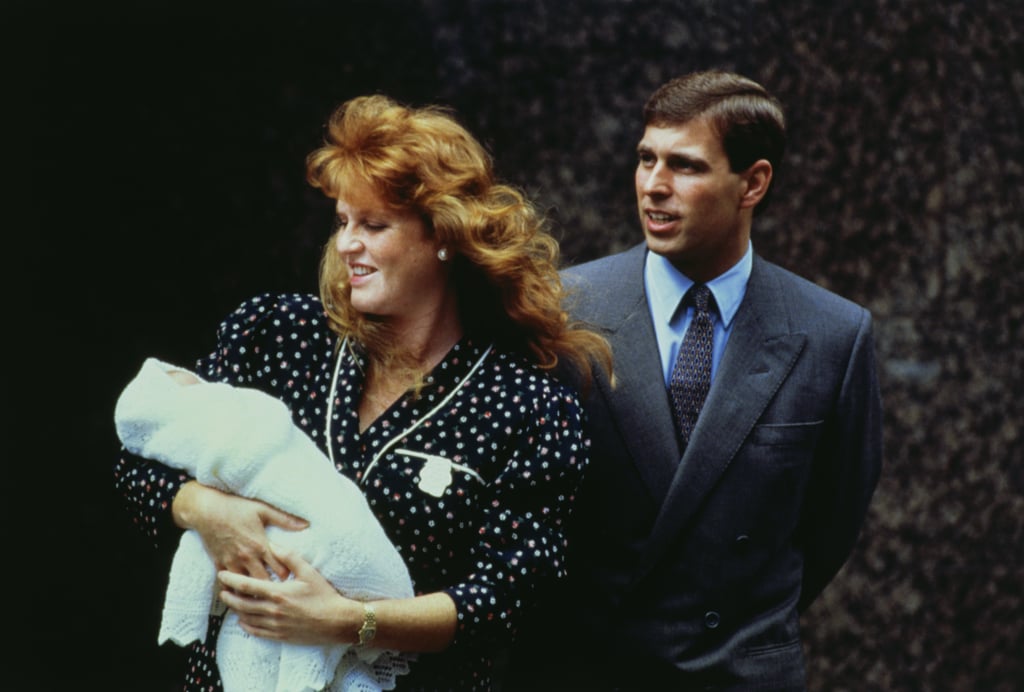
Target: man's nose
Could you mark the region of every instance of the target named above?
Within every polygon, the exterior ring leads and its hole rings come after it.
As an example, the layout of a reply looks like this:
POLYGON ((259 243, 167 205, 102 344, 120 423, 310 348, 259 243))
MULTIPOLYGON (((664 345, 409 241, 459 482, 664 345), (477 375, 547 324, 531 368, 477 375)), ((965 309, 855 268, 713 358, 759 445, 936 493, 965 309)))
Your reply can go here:
POLYGON ((645 194, 652 195, 661 195, 669 193, 669 187, 666 167, 661 162, 657 162, 647 173, 646 177, 642 182, 642 189, 645 194))

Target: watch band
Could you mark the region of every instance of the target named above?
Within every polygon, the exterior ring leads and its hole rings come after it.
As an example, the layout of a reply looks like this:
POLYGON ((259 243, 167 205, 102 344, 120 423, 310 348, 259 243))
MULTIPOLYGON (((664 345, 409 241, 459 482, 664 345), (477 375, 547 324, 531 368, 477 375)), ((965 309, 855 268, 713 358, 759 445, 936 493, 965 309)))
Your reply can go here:
POLYGON ((363 602, 364 612, 364 617, 362 625, 358 632, 358 645, 362 646, 367 644, 372 641, 376 634, 377 625, 375 608, 371 603, 363 602))

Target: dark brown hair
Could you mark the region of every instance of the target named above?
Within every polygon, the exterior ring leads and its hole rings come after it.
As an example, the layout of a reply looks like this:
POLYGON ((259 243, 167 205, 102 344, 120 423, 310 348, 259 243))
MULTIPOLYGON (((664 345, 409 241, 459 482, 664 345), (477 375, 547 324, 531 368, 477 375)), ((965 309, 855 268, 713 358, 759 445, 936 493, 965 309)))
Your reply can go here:
MULTIPOLYGON (((721 140, 732 171, 741 173, 761 158, 767 160, 775 171, 779 170, 786 143, 785 118, 781 104, 760 84, 743 76, 725 71, 712 70, 693 73, 676 78, 659 87, 648 100, 643 109, 645 126, 666 127, 681 125, 697 119, 706 119, 721 140)), ((768 195, 758 204, 758 212, 765 207, 768 200, 768 195)))

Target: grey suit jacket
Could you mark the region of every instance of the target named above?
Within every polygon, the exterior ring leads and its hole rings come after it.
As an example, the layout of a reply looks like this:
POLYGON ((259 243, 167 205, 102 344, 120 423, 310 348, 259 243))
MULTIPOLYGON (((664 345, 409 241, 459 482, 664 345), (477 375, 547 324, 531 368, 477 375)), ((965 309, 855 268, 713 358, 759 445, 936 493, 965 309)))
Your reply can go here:
MULTIPOLYGON (((614 350, 616 387, 600 376, 585 400, 593 449, 571 530, 568 587, 539 611, 544 628, 527 627, 522 636, 530 665, 542 666, 552 689, 636 689, 797 690, 805 687, 797 613, 815 598, 847 559, 858 534, 881 467, 881 409, 869 312, 756 256, 750 280, 709 394, 685 452, 677 441, 643 282, 644 245, 567 271, 564 279, 574 292, 571 313, 606 334, 614 350)), ((518 655, 511 660, 515 672, 524 659, 518 655)))

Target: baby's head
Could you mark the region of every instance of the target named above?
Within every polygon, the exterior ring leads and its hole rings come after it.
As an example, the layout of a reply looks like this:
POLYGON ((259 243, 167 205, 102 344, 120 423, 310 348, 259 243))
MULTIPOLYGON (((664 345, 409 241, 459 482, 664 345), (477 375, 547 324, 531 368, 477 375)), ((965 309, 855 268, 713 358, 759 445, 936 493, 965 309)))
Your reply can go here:
POLYGON ((170 370, 166 372, 170 377, 182 386, 197 384, 201 382, 201 380, 191 373, 183 370, 170 370))

